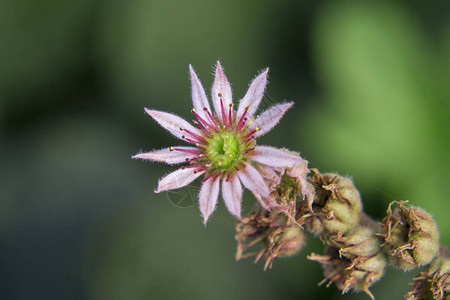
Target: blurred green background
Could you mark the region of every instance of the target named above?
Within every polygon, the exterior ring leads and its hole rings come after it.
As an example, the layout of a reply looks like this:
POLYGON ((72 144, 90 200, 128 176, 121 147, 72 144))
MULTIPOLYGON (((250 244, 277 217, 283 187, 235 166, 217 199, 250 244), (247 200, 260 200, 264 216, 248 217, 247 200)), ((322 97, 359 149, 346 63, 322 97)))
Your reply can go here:
MULTIPOLYGON (((197 183, 178 194, 153 194, 158 178, 174 168, 130 159, 133 154, 179 143, 144 114, 143 106, 169 111, 191 119, 190 88, 187 65, 192 62, 208 92, 212 82, 213 64, 220 59, 233 86, 235 100, 243 96, 251 79, 264 67, 270 66, 270 83, 262 107, 287 99, 297 103, 279 125, 258 143, 299 150, 314 168, 352 176, 363 197, 366 209, 373 216, 381 219, 389 201, 407 199, 431 212, 439 224, 443 245, 450 242, 449 196, 450 168, 450 7, 448 1, 311 1, 244 1, 82 0, 76 1, 38 0, 1 0, 0 8, 0 299, 7 299, 285 299, 369 299, 363 294, 342 295, 334 288, 316 287, 322 277, 321 266, 304 258, 311 252, 321 253, 323 245, 311 238, 306 250, 293 258, 276 260, 273 269, 263 272, 261 263, 254 265, 251 259, 235 262, 234 220, 221 203, 205 229, 194 199, 197 183)), ((391 268, 383 280, 371 289, 378 299, 402 299, 413 276, 391 268)), ((256 201, 246 192, 246 212, 256 201)))

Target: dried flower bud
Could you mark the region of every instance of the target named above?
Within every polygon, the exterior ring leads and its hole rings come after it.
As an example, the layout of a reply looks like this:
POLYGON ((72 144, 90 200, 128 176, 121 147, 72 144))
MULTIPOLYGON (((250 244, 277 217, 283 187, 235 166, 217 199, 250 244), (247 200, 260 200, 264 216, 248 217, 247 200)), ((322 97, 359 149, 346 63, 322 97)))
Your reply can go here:
POLYGON ((316 234, 321 234, 326 240, 328 235, 339 233, 344 235, 356 226, 359 222, 360 215, 362 211, 362 204, 360 194, 353 184, 351 179, 342 177, 336 174, 321 174, 316 170, 314 170, 314 176, 309 180, 315 189, 316 193, 313 205, 314 216, 306 222, 308 230, 316 234), (318 218, 323 225, 321 227, 314 218, 318 218))
POLYGON ((312 254, 307 258, 321 263, 324 269, 324 274, 325 278, 318 284, 320 285, 328 281, 327 287, 333 283, 341 290, 343 294, 351 290, 366 292, 373 300, 374 298, 369 289, 371 285, 381 279, 384 273, 386 263, 386 259, 383 253, 379 252, 372 256, 364 257, 356 257, 352 259, 346 258, 341 255, 341 249, 333 247, 328 247, 327 254, 321 255, 312 254))
POLYGON ((287 172, 290 177, 294 178, 298 185, 298 192, 300 192, 304 201, 305 199, 311 212, 312 210, 312 205, 314 201, 315 195, 315 190, 312 184, 308 180, 307 176, 310 172, 308 165, 308 161, 304 160, 302 162, 298 163, 287 169, 287 172))
MULTIPOLYGON (((263 208, 267 210, 275 209, 295 216, 295 209, 291 211, 290 209, 296 206, 297 200, 307 200, 308 203, 312 203, 314 199, 314 187, 308 182, 307 175, 310 172, 307 161, 300 158, 301 161, 292 165, 292 166, 282 168, 270 167, 263 165, 258 166, 259 171, 263 177, 266 184, 269 188, 270 192, 269 196, 264 198, 259 195, 255 195, 263 208)), ((281 149, 285 152, 292 155, 298 155, 297 153, 291 152, 285 149, 281 149)))
POLYGON ((251 256, 256 256, 255 262, 259 261, 264 256, 265 262, 264 270, 268 267, 272 267, 273 260, 278 257, 290 256, 298 252, 305 245, 306 237, 306 233, 295 223, 293 223, 283 212, 256 211, 236 222, 236 229, 237 233, 236 238, 238 242, 238 249, 236 255, 237 260, 251 256), (260 251, 243 254, 244 251, 259 243, 262 245, 260 251))
POLYGON ((433 299, 450 299, 450 248, 444 249, 443 247, 439 252, 439 256, 418 275, 414 280, 413 288, 406 296, 406 300, 433 299))
POLYGON ((375 234, 373 230, 369 228, 360 226, 362 227, 357 227, 355 231, 350 234, 339 239, 335 239, 335 242, 342 245, 340 251, 340 255, 344 257, 353 259, 356 258, 366 257, 370 257, 377 254, 381 250, 379 238, 375 234))
POLYGON ((422 209, 414 206, 407 205, 407 201, 393 201, 389 206, 386 217, 382 220, 383 232, 380 234, 384 239, 383 249, 387 252, 389 260, 392 264, 405 270, 409 270, 419 266, 428 265, 436 255, 439 249, 439 234, 437 226, 431 215, 422 209))

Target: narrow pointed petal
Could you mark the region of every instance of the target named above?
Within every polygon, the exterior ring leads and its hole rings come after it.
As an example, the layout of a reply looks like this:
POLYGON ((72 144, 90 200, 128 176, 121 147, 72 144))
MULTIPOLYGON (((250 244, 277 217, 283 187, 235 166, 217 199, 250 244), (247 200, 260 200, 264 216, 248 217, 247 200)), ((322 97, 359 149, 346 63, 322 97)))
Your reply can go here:
POLYGON ((271 210, 268 204, 266 204, 262 197, 258 194, 254 194, 255 197, 260 204, 265 210, 269 211, 271 210))
POLYGON ((156 110, 152 110, 145 108, 146 113, 150 115, 153 119, 172 134, 178 138, 183 139, 183 136, 185 136, 190 139, 191 137, 184 129, 188 130, 199 136, 203 136, 201 132, 183 119, 173 114, 156 110))
POLYGON ((246 117, 250 119, 256 111, 263 97, 264 93, 267 83, 267 75, 269 70, 267 67, 263 72, 254 79, 249 88, 244 98, 240 101, 236 117, 238 121, 244 113, 246 108, 249 107, 247 112, 246 117))
POLYGON ((207 114, 204 110, 204 108, 211 112, 211 110, 205 91, 192 66, 190 64, 189 66, 190 76, 191 80, 192 98, 193 106, 197 114, 201 117, 206 120, 208 119, 208 115, 207 114))
POLYGON ((184 168, 186 169, 181 168, 165 176, 159 180, 157 190, 156 188, 155 193, 159 193, 165 191, 176 189, 183 187, 189 184, 205 172, 206 171, 198 171, 194 168, 184 168))
POLYGON ((250 164, 246 164, 244 168, 238 171, 238 175, 241 181, 244 186, 255 194, 259 194, 264 198, 268 196, 270 192, 268 187, 260 173, 252 166, 250 164))
POLYGON ((136 154, 131 158, 136 159, 141 159, 162 162, 169 164, 177 164, 189 161, 191 159, 198 157, 199 154, 194 154, 200 150, 194 147, 184 147, 178 146, 176 147, 172 147, 154 151, 150 152, 136 154), (174 150, 175 149, 191 151, 189 154, 189 152, 174 150))
POLYGON ((263 165, 258 166, 258 170, 263 177, 264 178, 274 182, 277 186, 279 184, 281 180, 280 175, 277 174, 274 170, 274 168, 267 165, 261 164, 263 165))
POLYGON ((223 124, 227 120, 223 120, 222 106, 220 99, 222 99, 223 104, 223 108, 225 111, 225 117, 227 118, 228 115, 229 105, 232 104, 232 93, 231 86, 225 75, 221 65, 218 60, 215 73, 215 79, 212 88, 212 100, 216 114, 223 124))
POLYGON ((265 111, 260 115, 256 119, 253 123, 252 122, 247 130, 255 130, 258 126, 259 130, 253 134, 255 138, 263 135, 271 130, 279 121, 283 116, 287 110, 293 106, 294 102, 290 102, 288 103, 278 104, 273 106, 265 111))
POLYGON ((268 146, 257 146, 251 158, 251 160, 267 165, 275 167, 289 167, 294 165, 302 161, 301 157, 297 155, 284 150, 268 146))
POLYGON ((203 216, 204 220, 204 224, 206 224, 207 220, 214 210, 217 202, 219 192, 219 188, 220 176, 215 178, 211 177, 203 183, 199 195, 199 202, 200 210, 203 216))
POLYGON ((254 194, 255 197, 263 208, 266 210, 271 211, 272 209, 283 210, 290 208, 287 206, 283 206, 278 204, 275 199, 274 200, 271 196, 263 198, 260 196, 262 195, 254 194))
POLYGON ((222 195, 227 208, 231 214, 235 216, 240 219, 241 217, 241 211, 242 191, 242 187, 239 180, 238 175, 234 174, 229 180, 230 181, 224 180, 222 182, 222 195))

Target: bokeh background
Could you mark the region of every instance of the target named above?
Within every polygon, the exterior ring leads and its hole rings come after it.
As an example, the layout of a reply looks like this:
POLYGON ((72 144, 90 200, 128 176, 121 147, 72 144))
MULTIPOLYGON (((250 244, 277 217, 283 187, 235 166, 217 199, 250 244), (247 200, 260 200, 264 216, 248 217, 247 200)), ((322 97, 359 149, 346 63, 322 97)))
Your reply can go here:
MULTIPOLYGON (((276 260, 273 269, 264 272, 262 264, 253 264, 252 259, 235 262, 234 220, 221 203, 205 229, 195 199, 197 183, 179 193, 153 194, 157 179, 174 168, 130 159, 131 154, 172 145, 178 142, 143 113, 143 106, 169 111, 191 119, 188 63, 194 65, 205 87, 210 89, 215 61, 220 59, 232 84, 235 100, 243 96, 251 79, 264 67, 270 66, 270 82, 262 108, 283 100, 294 100, 296 105, 270 134, 261 138, 260 143, 297 150, 310 161, 310 166, 351 176, 362 193, 366 209, 373 216, 381 219, 390 200, 408 200, 432 212, 438 223, 444 245, 450 242, 449 194, 450 112, 450 9, 448 1, 314 1, 310 0, 274 1, 139 0, 121 1, 1 0, 0 8, 0 299, 92 299, 96 300, 149 299, 369 299, 364 293, 341 296, 334 286, 328 288, 315 286, 322 278, 321 266, 304 258, 311 252, 321 253, 323 246, 312 238, 306 249, 294 258, 276 260)), ((383 280, 371 289, 378 299, 401 299, 413 275, 390 268, 383 280)), ((256 201, 246 192, 246 212, 256 201)))

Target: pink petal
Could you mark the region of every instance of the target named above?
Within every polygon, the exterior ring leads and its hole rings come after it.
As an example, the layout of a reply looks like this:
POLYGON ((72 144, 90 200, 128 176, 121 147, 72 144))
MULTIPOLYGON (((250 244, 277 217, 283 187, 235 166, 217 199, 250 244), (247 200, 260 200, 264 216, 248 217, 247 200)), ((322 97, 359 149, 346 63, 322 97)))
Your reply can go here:
POLYGON ((244 186, 255 194, 259 194, 264 198, 268 196, 270 192, 268 187, 260 173, 252 166, 250 164, 246 164, 244 168, 238 171, 238 175, 240 179, 244 186))
POLYGON ((199 202, 200 210, 203 216, 204 220, 204 224, 206 224, 207 220, 214 210, 217 202, 219 191, 219 184, 220 178, 219 176, 215 178, 211 177, 205 181, 202 185, 199 195, 199 202))
POLYGON ((275 167, 288 167, 293 165, 302 161, 302 158, 299 156, 281 149, 276 148, 268 146, 256 146, 253 155, 251 156, 251 160, 267 165, 275 167))
POLYGON ((222 122, 222 125, 228 119, 229 105, 232 104, 232 93, 231 86, 225 75, 221 65, 218 60, 215 75, 215 79, 212 88, 212 100, 214 107, 216 113, 218 117, 222 122), (225 121, 223 117, 222 107, 220 99, 222 99, 225 116, 225 121))
POLYGON ((198 154, 190 153, 189 152, 174 150, 177 149, 182 150, 186 150, 192 152, 198 152, 199 150, 194 147, 184 147, 179 146, 175 147, 172 147, 154 151, 145 153, 141 153, 137 154, 132 157, 134 159, 141 159, 154 161, 163 162, 169 164, 176 164, 188 161, 189 160, 198 157, 198 154))
POLYGON ((177 137, 181 139, 185 136, 187 138, 196 139, 193 137, 183 129, 189 130, 191 132, 199 136, 202 136, 202 132, 197 129, 183 119, 173 114, 156 110, 152 110, 145 108, 146 113, 148 114, 157 122, 164 128, 177 137))
POLYGON ((254 133, 254 138, 261 136, 271 130, 279 121, 288 109, 290 109, 295 102, 290 102, 288 103, 278 104, 273 106, 258 116, 254 122, 250 124, 248 130, 253 130, 258 127, 261 129, 254 133))
POLYGON ((305 159, 301 162, 288 169, 288 174, 299 182, 302 195, 304 199, 306 198, 308 206, 311 212, 313 211, 312 205, 314 201, 315 195, 315 190, 311 183, 307 180, 307 175, 310 171, 308 167, 308 163, 305 159))
POLYGON ((254 79, 249 88, 244 98, 240 101, 236 117, 238 121, 244 113, 246 108, 248 107, 248 110, 246 116, 249 120, 253 116, 257 109, 262 99, 267 83, 267 75, 269 70, 267 67, 263 72, 254 79))
POLYGON ((264 178, 269 180, 273 182, 278 185, 280 183, 281 179, 280 175, 279 175, 275 172, 273 167, 270 167, 266 165, 262 164, 263 165, 258 166, 258 170, 263 177, 264 178))
POLYGON ((235 173, 229 180, 230 181, 224 180, 222 182, 222 195, 225 203, 230 213, 239 218, 241 217, 241 211, 242 191, 242 187, 238 177, 235 173))
POLYGON ((260 204, 264 209, 269 211, 273 209, 284 210, 284 209, 288 209, 288 206, 283 206, 278 204, 275 199, 271 196, 266 197, 263 199, 260 195, 256 194, 255 195, 256 198, 260 204))
POLYGON ((197 114, 205 120, 208 120, 208 116, 206 112, 205 113, 204 108, 207 108, 211 113, 211 109, 204 89, 194 70, 190 64, 189 67, 191 82, 192 96, 193 106, 197 114))
POLYGON ((262 197, 258 194, 254 194, 256 198, 260 204, 264 209, 269 211, 271 210, 268 204, 266 204, 262 197))
POLYGON ((206 171, 198 171, 194 168, 181 168, 167 175, 160 179, 158 183, 158 187, 155 191, 155 193, 159 193, 165 191, 176 189, 183 187, 189 184, 205 172, 206 171))

